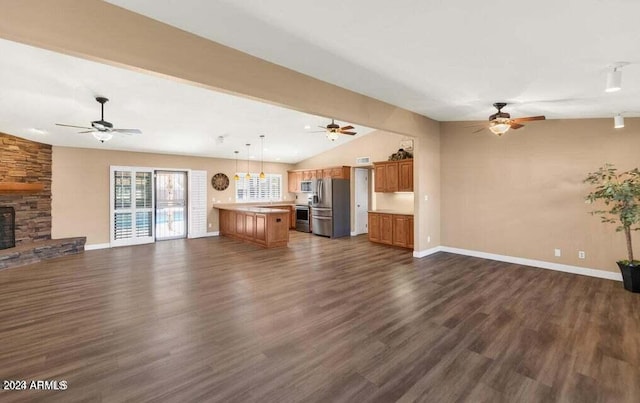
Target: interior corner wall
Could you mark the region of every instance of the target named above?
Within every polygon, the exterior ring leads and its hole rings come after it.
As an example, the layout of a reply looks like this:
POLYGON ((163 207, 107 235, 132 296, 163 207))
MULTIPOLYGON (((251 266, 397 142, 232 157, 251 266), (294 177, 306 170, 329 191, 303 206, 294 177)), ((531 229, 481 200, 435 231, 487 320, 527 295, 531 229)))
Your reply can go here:
POLYGON ((441 122, 431 121, 420 136, 414 137, 414 223, 418 223, 414 228, 414 250, 419 254, 430 250, 441 245, 441 207, 442 203, 441 188, 441 122))
MULTIPOLYGON (((584 197, 590 192, 590 185, 582 183, 588 173, 596 170, 605 163, 612 163, 624 171, 640 166, 640 119, 626 118, 624 129, 614 129, 612 119, 549 120, 542 122, 528 123, 525 128, 498 137, 487 131, 473 134, 468 122, 449 122, 441 124, 442 214, 442 244, 446 246, 496 254, 617 272, 615 261, 626 258, 624 234, 615 231, 615 225, 601 223, 599 217, 588 214, 595 207, 584 203, 584 197), (578 251, 586 251, 586 259, 578 259, 578 251), (561 249, 561 257, 554 257, 554 249, 561 249)), ((636 232, 633 247, 640 252, 640 233, 636 232)))
MULTIPOLYGON (((87 236, 87 245, 104 244, 109 243, 110 225, 110 182, 109 173, 111 165, 136 167, 203 170, 207 171, 207 183, 210 184, 212 176, 219 172, 225 173, 231 179, 235 173, 235 160, 146 153, 63 147, 54 146, 52 160, 52 238, 87 236)), ((207 222, 208 232, 215 232, 219 230, 218 213, 213 207, 217 203, 235 202, 235 183, 232 179, 230 186, 224 191, 214 190, 211 185, 207 185, 207 203, 208 207, 207 222)), ((283 195, 287 196, 287 171, 292 165, 277 163, 265 163, 265 171, 269 173, 282 174, 283 195)))

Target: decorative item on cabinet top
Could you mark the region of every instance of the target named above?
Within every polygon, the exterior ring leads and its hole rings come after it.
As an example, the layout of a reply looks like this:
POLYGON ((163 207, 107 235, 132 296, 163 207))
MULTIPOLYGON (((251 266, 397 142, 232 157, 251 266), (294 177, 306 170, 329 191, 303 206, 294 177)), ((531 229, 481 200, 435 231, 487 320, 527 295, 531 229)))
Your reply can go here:
POLYGON ((406 151, 402 148, 400 148, 397 152, 392 154, 389 156, 388 161, 395 161, 407 159, 411 159, 414 157, 413 156, 410 152, 406 151))

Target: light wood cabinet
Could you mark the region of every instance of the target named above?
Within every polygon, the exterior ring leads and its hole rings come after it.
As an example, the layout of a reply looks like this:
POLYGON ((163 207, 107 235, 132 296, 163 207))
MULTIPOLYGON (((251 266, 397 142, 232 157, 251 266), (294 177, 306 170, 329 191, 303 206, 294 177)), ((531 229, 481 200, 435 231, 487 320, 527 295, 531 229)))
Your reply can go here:
POLYGON ((233 210, 219 209, 219 213, 220 231, 221 235, 229 237, 269 248, 270 247, 286 246, 289 238, 289 229, 290 213, 287 211, 274 211, 264 213, 248 208, 244 210, 240 209, 233 210))
POLYGON ((409 239, 409 233, 413 231, 409 231, 409 216, 403 215, 392 215, 393 225, 393 244, 397 246, 404 247, 406 248, 410 244, 409 239))
POLYGON ((237 236, 241 238, 245 236, 245 219, 244 214, 243 214, 237 213, 239 214, 235 214, 236 221, 235 232, 237 236))
POLYGON ((351 170, 351 166, 341 166, 339 167, 334 167, 312 170, 304 170, 288 171, 288 193, 297 193, 301 192, 300 181, 307 180, 328 178, 341 179, 350 179, 351 170))
POLYGON ((266 245, 267 243, 267 216, 264 214, 255 214, 254 218, 255 230, 255 234, 254 238, 256 242, 266 245))
POLYGON ((413 191, 413 159, 408 159, 408 160, 377 162, 374 163, 375 176, 374 187, 374 192, 393 192, 404 191, 409 192, 413 191))
POLYGON ((414 217, 410 216, 407 230, 408 232, 408 242, 407 247, 411 249, 415 248, 414 247, 414 217))
POLYGON ((373 213, 368 213, 368 234, 370 242, 380 242, 380 218, 381 214, 373 213))
POLYGON ((413 192, 413 158, 408 160, 402 160, 398 161, 398 191, 403 192, 413 192))
POLYGON ((392 215, 388 214, 381 214, 380 219, 380 242, 384 244, 390 244, 388 245, 394 244, 393 233, 393 224, 394 224, 392 215))
POLYGON ((372 242, 412 249, 414 245, 413 238, 413 216, 402 214, 395 214, 370 212, 368 217, 369 229, 369 240, 372 242))
POLYGON ((292 193, 296 193, 300 192, 300 183, 302 179, 302 172, 300 171, 289 171, 288 174, 288 192, 292 193))
POLYGON ((336 179, 350 179, 351 168, 347 166, 341 166, 343 167, 339 167, 331 168, 331 172, 330 177, 336 179))

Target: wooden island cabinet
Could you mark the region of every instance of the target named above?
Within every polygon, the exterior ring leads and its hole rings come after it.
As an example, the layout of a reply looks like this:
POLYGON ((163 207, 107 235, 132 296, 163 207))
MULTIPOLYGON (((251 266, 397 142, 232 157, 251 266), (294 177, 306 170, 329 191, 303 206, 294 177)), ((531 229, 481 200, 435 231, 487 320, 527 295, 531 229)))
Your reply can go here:
POLYGON ((289 231, 290 211, 286 209, 251 207, 234 207, 232 208, 220 208, 219 212, 220 234, 229 237, 268 248, 276 247, 287 246, 289 238, 289 231))
POLYGON ((400 214, 388 212, 369 212, 368 217, 368 231, 369 241, 389 245, 413 249, 414 244, 413 233, 413 215, 407 214, 400 214))

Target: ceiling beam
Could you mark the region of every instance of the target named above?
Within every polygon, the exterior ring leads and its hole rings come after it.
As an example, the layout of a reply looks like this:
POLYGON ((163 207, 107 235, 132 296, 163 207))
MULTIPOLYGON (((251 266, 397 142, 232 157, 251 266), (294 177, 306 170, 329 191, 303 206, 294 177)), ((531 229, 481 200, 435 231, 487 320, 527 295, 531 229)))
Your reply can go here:
POLYGON ((22 43, 117 66, 155 74, 215 90, 241 95, 307 113, 334 118, 375 128, 416 136, 433 130, 434 121, 421 115, 322 81, 266 61, 108 3, 96 0, 0 0, 0 37, 22 43))

